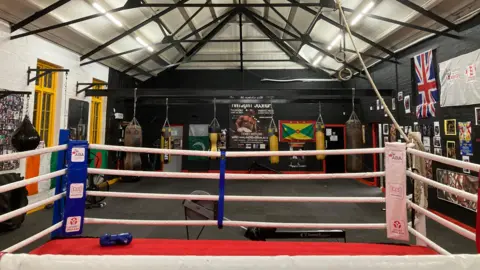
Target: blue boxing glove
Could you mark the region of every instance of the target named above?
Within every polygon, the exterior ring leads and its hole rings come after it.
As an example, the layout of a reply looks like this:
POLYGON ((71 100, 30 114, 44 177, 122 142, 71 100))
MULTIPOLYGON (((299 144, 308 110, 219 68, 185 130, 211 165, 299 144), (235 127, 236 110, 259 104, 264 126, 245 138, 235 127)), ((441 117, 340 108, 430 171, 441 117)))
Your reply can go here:
POLYGON ((109 235, 111 234, 106 234, 100 237, 100 245, 104 247, 109 246, 123 245, 127 245, 131 243, 133 238, 132 234, 130 233, 120 233, 122 234, 117 234, 109 235))

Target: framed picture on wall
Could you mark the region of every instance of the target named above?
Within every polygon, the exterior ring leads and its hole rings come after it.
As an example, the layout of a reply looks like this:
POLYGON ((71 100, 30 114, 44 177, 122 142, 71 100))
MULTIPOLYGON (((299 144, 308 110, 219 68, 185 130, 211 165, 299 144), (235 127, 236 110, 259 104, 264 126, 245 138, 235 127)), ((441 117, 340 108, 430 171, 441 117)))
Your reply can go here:
POLYGON ((386 136, 382 139, 384 139, 384 143, 389 142, 389 138, 390 137, 386 136))
POLYGON ((434 154, 437 155, 442 156, 442 149, 440 148, 434 148, 434 154))
POLYGON ((383 135, 388 135, 389 133, 389 125, 387 124, 383 124, 383 135))
POLYGON ((446 144, 447 157, 450 158, 456 159, 456 152, 455 141, 447 141, 446 144))
POLYGON ((445 121, 444 119, 445 135, 449 136, 454 135, 456 135, 456 119, 446 119, 445 121))

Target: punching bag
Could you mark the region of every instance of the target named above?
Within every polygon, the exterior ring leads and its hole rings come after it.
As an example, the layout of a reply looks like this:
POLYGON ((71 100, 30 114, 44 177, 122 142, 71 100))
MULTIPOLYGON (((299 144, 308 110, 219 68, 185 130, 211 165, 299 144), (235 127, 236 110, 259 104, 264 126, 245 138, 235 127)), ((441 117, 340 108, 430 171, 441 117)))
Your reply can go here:
POLYGON ((27 114, 23 120, 20 126, 16 129, 12 135, 11 142, 12 146, 19 152, 27 151, 36 149, 40 142, 40 137, 38 133, 35 129, 27 114))
MULTIPOLYGON (((125 130, 125 135, 124 142, 125 146, 136 147, 142 147, 142 129, 135 117, 127 126, 125 130)), ((127 152, 125 158, 124 166, 126 170, 141 170, 141 160, 140 153, 127 152)))
MULTIPOLYGON (((325 150, 325 140, 324 125, 321 123, 317 123, 316 126, 315 138, 316 144, 316 150, 325 150)), ((323 160, 325 159, 325 155, 316 155, 316 159, 319 160, 323 160)))
MULTIPOLYGON (((346 123, 347 149, 353 149, 362 148, 362 125, 354 111, 350 117, 350 119, 346 123)), ((348 172, 358 172, 362 171, 363 167, 363 155, 359 154, 353 155, 348 153, 347 157, 347 162, 346 166, 348 172)))
MULTIPOLYGON (((171 134, 171 128, 169 127, 163 127, 162 129, 161 144, 161 148, 164 149, 171 149, 171 139, 172 141, 171 134)), ((168 164, 170 159, 170 155, 168 154, 162 154, 161 157, 163 164, 168 164)))
MULTIPOLYGON (((277 136, 276 135, 275 129, 271 128, 268 129, 269 143, 269 150, 272 151, 278 151, 278 142, 279 140, 277 136)), ((279 156, 270 156, 269 159, 270 163, 273 164, 278 164, 279 162, 279 156)))
MULTIPOLYGON (((209 126, 208 132, 209 131, 210 149, 211 152, 217 152, 218 150, 217 144, 220 131, 220 128, 215 126, 209 126)), ((215 157, 211 157, 211 159, 215 159, 215 157)))

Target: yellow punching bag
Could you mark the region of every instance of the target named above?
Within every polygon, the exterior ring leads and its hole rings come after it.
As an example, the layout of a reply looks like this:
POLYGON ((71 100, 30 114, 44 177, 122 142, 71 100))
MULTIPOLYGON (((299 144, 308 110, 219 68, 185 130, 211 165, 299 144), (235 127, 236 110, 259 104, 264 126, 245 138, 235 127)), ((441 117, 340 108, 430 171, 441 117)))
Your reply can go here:
MULTIPOLYGON (((325 150, 325 140, 324 125, 321 123, 317 123, 317 126, 315 134, 316 146, 316 150, 325 150)), ((323 160, 325 159, 325 155, 316 155, 316 159, 319 160, 323 160)))
MULTIPOLYGON (((164 149, 171 149, 171 128, 169 127, 163 127, 162 129, 161 144, 161 148, 164 149)), ((163 164, 168 164, 170 159, 170 155, 168 154, 162 154, 161 156, 161 160, 163 164)))
MULTIPOLYGON (((269 140, 269 150, 272 151, 278 151, 278 138, 275 133, 275 131, 273 128, 269 128, 268 130, 269 140)), ((271 164, 278 164, 279 162, 279 156, 270 156, 269 159, 271 164)))
MULTIPOLYGON (((209 129, 210 150, 212 152, 214 152, 218 151, 217 143, 218 143, 219 132, 220 132, 219 128, 218 128, 214 126, 210 126, 209 129)), ((215 157, 211 157, 211 159, 215 159, 215 157)))

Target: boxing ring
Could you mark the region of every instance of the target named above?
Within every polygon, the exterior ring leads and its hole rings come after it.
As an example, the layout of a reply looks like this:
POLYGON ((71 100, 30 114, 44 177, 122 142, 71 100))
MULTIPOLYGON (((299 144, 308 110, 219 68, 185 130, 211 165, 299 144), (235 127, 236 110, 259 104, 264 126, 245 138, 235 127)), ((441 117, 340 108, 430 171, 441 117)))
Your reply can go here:
POLYGON ((445 219, 409 200, 406 193, 407 176, 436 188, 474 202, 478 202, 478 196, 440 183, 424 177, 407 169, 406 160, 407 154, 478 172, 480 165, 451 159, 409 148, 405 143, 387 143, 385 148, 298 151, 214 152, 87 144, 89 142, 68 140, 68 131, 62 130, 60 134, 60 146, 0 156, 0 161, 19 159, 46 153, 58 152, 58 171, 0 187, 2 193, 34 183, 56 178, 56 192, 54 196, 0 216, 0 222, 25 213, 42 205, 54 203, 54 217, 52 226, 2 251, 0 262, 0 270, 23 269, 84 269, 88 267, 95 269, 131 269, 138 266, 148 269, 224 269, 228 267, 240 269, 291 267, 297 269, 318 269, 319 264, 328 269, 365 269, 375 267, 393 269, 405 269, 412 266, 421 269, 480 269, 480 255, 453 255, 426 237, 425 218, 431 219, 476 243, 480 252, 479 223, 475 234, 445 219), (410 234, 416 238, 416 246, 356 243, 303 242, 274 242, 244 241, 141 239, 134 238, 130 245, 123 246, 101 247, 97 238, 80 238, 83 228, 90 224, 120 224, 134 226, 193 226, 242 227, 297 229, 360 229, 385 231, 388 238, 408 242, 410 234), (290 223, 229 220, 224 217, 224 209, 232 201, 239 202, 377 203, 386 205, 386 222, 380 223, 290 223), (331 174, 226 174, 226 160, 242 157, 288 156, 295 155, 313 156, 318 154, 331 155, 374 154, 384 154, 386 167, 382 172, 339 173, 331 174), (299 180, 317 180, 347 178, 368 178, 385 177, 385 197, 299 197, 277 196, 247 196, 225 195, 225 188, 230 181, 254 180, 267 181, 299 180), (94 196, 159 200, 181 200, 214 201, 217 207, 215 220, 144 220, 91 218, 85 216, 85 197, 94 196), (220 173, 187 173, 119 170, 88 168, 87 159, 90 149, 154 154, 187 155, 216 158, 220 164, 220 173), (87 174, 165 178, 191 178, 218 181, 218 195, 174 194, 159 194, 147 193, 86 191, 87 174), (29 254, 14 254, 20 249, 50 234, 53 239, 29 254), (414 209, 418 216, 413 224, 407 219, 407 208, 414 209), (347 261, 343 256, 350 256, 347 261))

